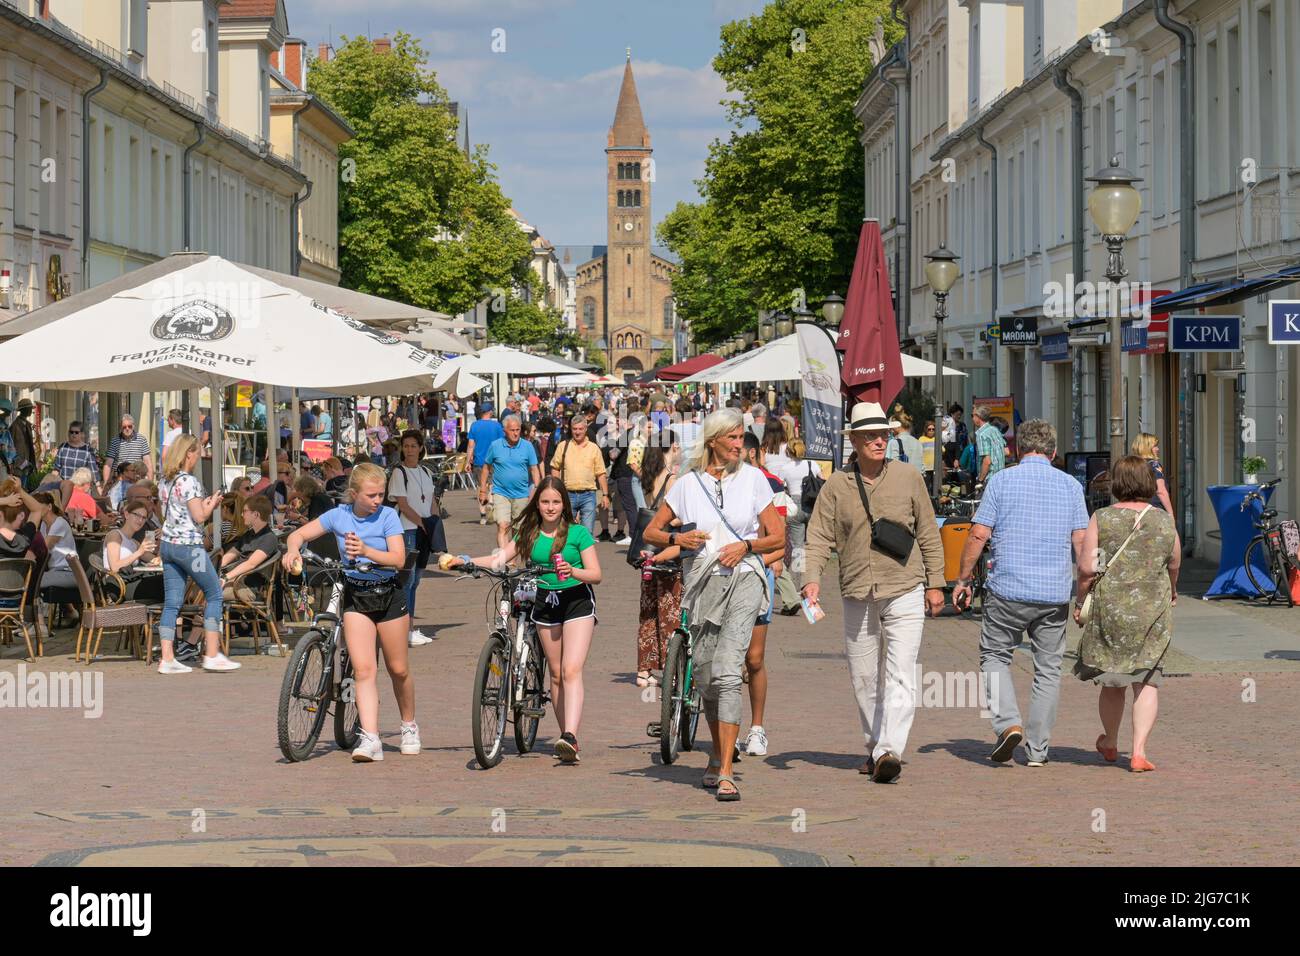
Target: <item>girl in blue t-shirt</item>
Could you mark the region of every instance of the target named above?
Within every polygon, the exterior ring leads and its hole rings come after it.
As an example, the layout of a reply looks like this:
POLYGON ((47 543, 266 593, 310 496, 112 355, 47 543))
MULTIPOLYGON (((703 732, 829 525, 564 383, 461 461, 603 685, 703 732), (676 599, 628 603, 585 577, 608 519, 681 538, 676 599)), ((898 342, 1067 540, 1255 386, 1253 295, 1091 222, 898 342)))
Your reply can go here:
POLYGON ((401 715, 401 754, 418 755, 422 749, 414 714, 414 683, 408 671, 408 613, 406 592, 397 579, 407 560, 402 525, 395 509, 383 506, 387 483, 384 470, 371 462, 354 466, 348 484, 348 500, 288 535, 283 563, 288 573, 299 574, 302 566, 301 546, 327 533, 334 533, 344 567, 345 587, 342 609, 345 641, 354 668, 356 701, 362 731, 351 758, 358 763, 384 759, 378 732, 378 709, 376 634, 381 646, 401 715))
POLYGON ((551 694, 561 735, 554 753, 564 763, 578 763, 579 749, 576 733, 581 720, 584 696, 583 669, 594 634, 596 621, 593 585, 601 583, 601 572, 595 540, 585 526, 574 520, 567 488, 558 477, 543 478, 536 491, 513 525, 513 539, 495 555, 474 558, 464 555, 445 561, 447 570, 470 562, 482 567, 498 567, 522 556, 522 562, 550 566, 554 569, 538 578, 538 593, 532 615, 546 655, 551 679, 551 694))

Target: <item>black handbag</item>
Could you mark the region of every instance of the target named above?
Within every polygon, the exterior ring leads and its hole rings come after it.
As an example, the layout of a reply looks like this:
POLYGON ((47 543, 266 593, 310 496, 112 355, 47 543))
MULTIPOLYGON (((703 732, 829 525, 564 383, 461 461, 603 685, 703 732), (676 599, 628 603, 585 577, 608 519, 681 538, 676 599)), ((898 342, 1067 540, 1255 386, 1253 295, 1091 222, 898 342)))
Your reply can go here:
POLYGON ((868 496, 863 486, 859 466, 855 462, 854 469, 855 483, 868 517, 871 533, 872 546, 904 562, 910 558, 915 542, 915 537, 906 527, 889 519, 874 519, 871 514, 868 496))
POLYGON ((802 483, 800 505, 802 512, 806 515, 811 515, 816 502, 817 497, 825 483, 825 479, 818 473, 814 472, 811 462, 808 462, 806 475, 802 483))
POLYGON ((640 569, 643 560, 641 554, 642 550, 656 550, 644 544, 643 539, 644 532, 657 513, 669 483, 666 479, 659 494, 654 500, 649 508, 639 508, 631 534, 631 542, 626 553, 626 561, 632 567, 640 569))
POLYGON ((363 586, 351 581, 347 581, 348 602, 350 609, 366 614, 386 612, 389 608, 396 586, 393 580, 376 583, 372 586, 363 586))

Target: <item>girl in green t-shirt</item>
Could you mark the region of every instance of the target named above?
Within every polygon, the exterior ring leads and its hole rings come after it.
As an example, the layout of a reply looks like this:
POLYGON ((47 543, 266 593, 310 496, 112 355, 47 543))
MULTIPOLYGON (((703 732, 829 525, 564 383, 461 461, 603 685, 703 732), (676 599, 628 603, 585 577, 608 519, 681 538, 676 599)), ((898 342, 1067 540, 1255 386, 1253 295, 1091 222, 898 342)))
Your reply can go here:
POLYGON ((529 562, 554 568, 538 579, 538 594, 532 615, 546 655, 551 677, 551 691, 561 735, 555 749, 556 756, 566 764, 580 761, 576 732, 581 721, 584 693, 582 672, 594 633, 596 621, 593 585, 600 583, 601 572, 595 541, 586 527, 574 520, 566 487, 560 478, 544 477, 530 501, 514 523, 512 540, 497 554, 475 558, 463 555, 446 563, 448 569, 470 562, 483 567, 498 567, 524 555, 529 562))

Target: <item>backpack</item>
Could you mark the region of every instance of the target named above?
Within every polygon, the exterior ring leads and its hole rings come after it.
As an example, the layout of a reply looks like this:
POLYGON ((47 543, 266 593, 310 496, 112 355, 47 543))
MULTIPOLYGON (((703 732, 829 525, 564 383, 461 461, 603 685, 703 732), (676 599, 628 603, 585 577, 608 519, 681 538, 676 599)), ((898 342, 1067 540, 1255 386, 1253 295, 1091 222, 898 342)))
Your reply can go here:
POLYGON ((896 437, 892 440, 897 443, 898 451, 898 460, 905 463, 909 462, 909 459, 905 451, 900 438, 896 437))
POLYGON ((821 475, 819 471, 813 471, 811 460, 807 464, 807 474, 802 483, 800 505, 802 511, 807 515, 811 515, 816 502, 817 497, 825 483, 825 479, 821 475))

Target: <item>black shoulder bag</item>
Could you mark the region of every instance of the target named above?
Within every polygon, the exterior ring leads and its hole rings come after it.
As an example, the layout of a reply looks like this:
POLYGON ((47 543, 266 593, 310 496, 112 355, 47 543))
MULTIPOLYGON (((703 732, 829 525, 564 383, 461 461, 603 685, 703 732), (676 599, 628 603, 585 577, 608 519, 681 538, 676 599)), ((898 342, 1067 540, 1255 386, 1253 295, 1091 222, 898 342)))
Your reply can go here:
POLYGON ((804 514, 811 515, 815 505, 817 497, 825 481, 819 472, 815 473, 810 460, 806 467, 807 473, 801 485, 801 492, 800 507, 804 514))
POLYGON ((626 561, 631 566, 638 569, 642 566, 641 550, 656 550, 645 544, 643 540, 644 532, 657 513, 666 493, 669 482, 666 477, 659 493, 648 507, 639 509, 635 521, 635 525, 631 533, 631 542, 626 553, 626 561))
POLYGON ((904 526, 889 519, 874 519, 871 514, 868 496, 864 488, 859 467, 856 462, 853 467, 856 486, 867 514, 870 527, 872 546, 904 562, 910 558, 915 542, 914 535, 904 526))

